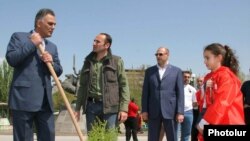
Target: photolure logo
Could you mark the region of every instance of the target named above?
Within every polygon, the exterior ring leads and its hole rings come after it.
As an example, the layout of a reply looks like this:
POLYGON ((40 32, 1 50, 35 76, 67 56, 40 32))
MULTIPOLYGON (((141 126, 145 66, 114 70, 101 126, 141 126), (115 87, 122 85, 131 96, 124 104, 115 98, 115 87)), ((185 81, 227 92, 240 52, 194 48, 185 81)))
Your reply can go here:
POLYGON ((234 140, 239 139, 241 141, 245 141, 249 140, 250 134, 250 126, 248 125, 205 125, 204 128, 204 139, 205 141, 209 141, 219 139, 229 139, 229 138, 234 140))

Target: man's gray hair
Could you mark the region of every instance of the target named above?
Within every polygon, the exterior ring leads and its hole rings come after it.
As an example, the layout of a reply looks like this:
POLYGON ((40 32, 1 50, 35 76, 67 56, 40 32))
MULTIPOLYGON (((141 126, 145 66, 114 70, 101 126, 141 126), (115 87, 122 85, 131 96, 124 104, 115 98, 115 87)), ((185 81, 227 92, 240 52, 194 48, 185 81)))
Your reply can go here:
POLYGON ((34 27, 36 28, 37 24, 36 26, 37 21, 41 19, 47 15, 49 14, 55 16, 54 12, 53 11, 53 10, 46 8, 42 8, 44 9, 40 9, 37 13, 35 19, 34 27))

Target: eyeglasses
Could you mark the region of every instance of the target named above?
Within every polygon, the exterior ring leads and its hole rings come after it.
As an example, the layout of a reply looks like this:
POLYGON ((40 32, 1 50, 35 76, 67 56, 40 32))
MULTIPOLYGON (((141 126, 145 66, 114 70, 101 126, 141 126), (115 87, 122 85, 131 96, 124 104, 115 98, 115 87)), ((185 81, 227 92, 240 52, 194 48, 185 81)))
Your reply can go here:
POLYGON ((162 56, 167 53, 156 53, 155 56, 162 56))

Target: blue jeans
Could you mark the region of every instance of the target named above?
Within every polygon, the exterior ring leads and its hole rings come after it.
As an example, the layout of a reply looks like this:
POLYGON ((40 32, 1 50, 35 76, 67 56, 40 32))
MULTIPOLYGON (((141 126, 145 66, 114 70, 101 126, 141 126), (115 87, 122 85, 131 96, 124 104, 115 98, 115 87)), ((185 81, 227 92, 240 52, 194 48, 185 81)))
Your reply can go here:
POLYGON ((191 109, 192 110, 185 111, 184 114, 184 121, 182 123, 178 124, 177 133, 177 138, 179 138, 179 134, 181 139, 180 141, 189 141, 190 139, 192 126, 193 120, 193 110, 191 109))
POLYGON ((117 117, 117 113, 104 114, 103 111, 103 103, 101 102, 96 102, 88 101, 86 109, 86 114, 87 130, 88 132, 92 130, 92 126, 98 119, 99 118, 101 122, 105 121, 107 122, 106 127, 108 129, 117 127, 118 123, 117 117))

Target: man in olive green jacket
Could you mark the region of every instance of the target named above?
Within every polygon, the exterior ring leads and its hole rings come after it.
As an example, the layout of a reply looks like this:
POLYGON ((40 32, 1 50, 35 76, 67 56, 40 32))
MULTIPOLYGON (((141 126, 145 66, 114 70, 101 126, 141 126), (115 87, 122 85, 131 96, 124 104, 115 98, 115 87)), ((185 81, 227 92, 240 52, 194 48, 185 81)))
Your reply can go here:
POLYGON ((86 58, 80 74, 80 85, 79 89, 77 93, 77 99, 75 111, 76 120, 80 120, 80 109, 83 108, 83 114, 87 114, 86 115, 87 128, 88 132, 92 130, 92 125, 96 120, 98 118, 103 121, 107 121, 107 128, 113 128, 117 126, 118 122, 124 122, 127 118, 128 104, 130 99, 130 95, 129 90, 127 78, 125 72, 123 61, 119 56, 112 55, 110 47, 112 43, 112 39, 110 35, 106 33, 101 33, 96 36, 93 45, 93 50, 86 58))

